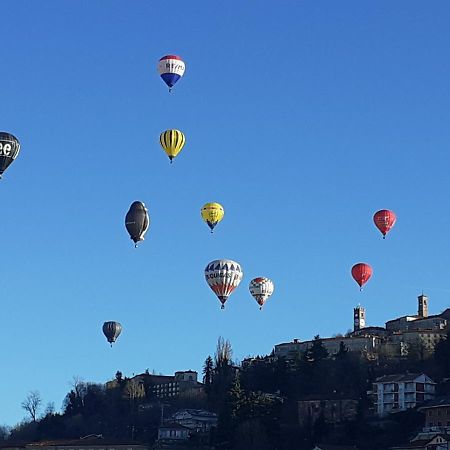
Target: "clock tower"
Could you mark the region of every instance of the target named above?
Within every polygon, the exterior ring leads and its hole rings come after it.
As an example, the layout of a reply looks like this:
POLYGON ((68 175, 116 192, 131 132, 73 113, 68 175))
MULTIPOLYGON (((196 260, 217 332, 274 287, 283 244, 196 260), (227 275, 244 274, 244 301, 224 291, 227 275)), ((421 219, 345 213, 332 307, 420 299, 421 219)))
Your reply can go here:
POLYGON ((354 331, 357 331, 362 329, 365 328, 365 308, 359 305, 354 309, 354 331))

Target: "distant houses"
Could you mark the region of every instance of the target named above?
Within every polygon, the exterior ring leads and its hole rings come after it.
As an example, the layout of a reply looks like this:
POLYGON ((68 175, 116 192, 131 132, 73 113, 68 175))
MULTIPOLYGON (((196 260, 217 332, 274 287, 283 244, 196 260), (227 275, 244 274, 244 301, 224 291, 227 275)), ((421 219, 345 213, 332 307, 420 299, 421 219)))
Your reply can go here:
POLYGON ((158 437, 157 448, 162 446, 166 443, 177 441, 184 441, 196 436, 197 441, 204 442, 209 441, 209 435, 212 429, 217 427, 218 415, 209 411, 196 409, 183 409, 175 413, 158 428, 158 437))
POLYGON ((437 398, 426 403, 417 409, 425 414, 424 426, 420 432, 410 439, 409 443, 401 446, 396 446, 390 447, 390 450, 446 450, 450 449, 450 398, 445 396, 437 398))
MULTIPOLYGON (((416 354, 423 359, 432 354, 436 345, 440 340, 445 338, 449 330, 450 308, 437 315, 428 315, 428 306, 429 300, 427 296, 423 294, 418 297, 418 314, 403 316, 386 322, 385 327, 366 326, 366 310, 361 306, 354 307, 353 320, 353 331, 345 336, 339 336, 328 338, 321 338, 320 341, 330 356, 336 355, 343 344, 348 351, 363 354, 369 359, 375 359, 381 356, 389 358, 398 358, 416 354)), ((303 341, 296 339, 292 341, 275 345, 274 356, 278 358, 292 359, 310 349, 314 342, 313 340, 303 341)))
MULTIPOLYGON (((203 383, 198 382, 198 372, 191 370, 185 371, 178 371, 172 376, 151 374, 146 372, 123 380, 125 384, 125 391, 132 389, 138 397, 143 397, 150 394, 155 398, 162 399, 168 399, 182 395, 201 395, 203 392, 203 383)), ((106 382, 106 389, 112 389, 118 387, 120 382, 116 379, 106 382)))

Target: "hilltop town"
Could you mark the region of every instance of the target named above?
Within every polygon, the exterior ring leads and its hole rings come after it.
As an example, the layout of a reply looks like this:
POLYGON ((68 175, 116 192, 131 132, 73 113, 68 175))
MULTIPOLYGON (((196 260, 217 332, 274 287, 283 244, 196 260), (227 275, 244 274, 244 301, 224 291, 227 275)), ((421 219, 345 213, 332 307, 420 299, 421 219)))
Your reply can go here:
POLYGON ((361 306, 354 307, 353 330, 344 335, 300 341, 276 344, 269 355, 246 358, 240 365, 233 362, 231 343, 219 337, 215 354, 206 358, 201 379, 195 370, 181 370, 172 375, 155 374, 148 371, 128 378, 119 371, 105 385, 75 380, 64 401, 63 410, 60 414, 51 408, 40 414, 41 399, 35 392, 21 404, 30 418, 12 429, 2 428, 2 447, 8 449, 76 450, 213 449, 303 449, 307 450, 348 449, 449 449, 450 442, 450 339, 448 341, 450 308, 437 315, 429 315, 429 298, 423 294, 418 297, 418 313, 388 320, 384 327, 366 325, 365 309, 361 306))

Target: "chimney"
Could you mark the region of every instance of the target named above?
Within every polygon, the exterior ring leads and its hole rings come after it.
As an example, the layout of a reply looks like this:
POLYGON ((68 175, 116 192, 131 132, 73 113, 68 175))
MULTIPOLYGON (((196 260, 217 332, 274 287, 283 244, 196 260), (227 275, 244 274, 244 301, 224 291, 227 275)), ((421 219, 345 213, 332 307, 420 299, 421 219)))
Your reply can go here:
POLYGON ((428 316, 428 297, 422 293, 422 295, 418 296, 418 315, 423 318, 429 317, 428 316))

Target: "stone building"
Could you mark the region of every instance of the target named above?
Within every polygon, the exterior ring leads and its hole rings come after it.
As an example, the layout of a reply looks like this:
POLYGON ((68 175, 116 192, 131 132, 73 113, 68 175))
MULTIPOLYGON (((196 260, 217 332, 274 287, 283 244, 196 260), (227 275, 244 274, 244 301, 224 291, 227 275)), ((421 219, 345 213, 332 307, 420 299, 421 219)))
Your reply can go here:
POLYGON ((322 416, 327 423, 335 424, 347 421, 353 420, 357 417, 358 399, 344 398, 324 396, 320 398, 316 396, 313 398, 300 400, 297 402, 298 406, 298 421, 301 426, 308 423, 312 424, 315 423, 318 418, 322 416))

